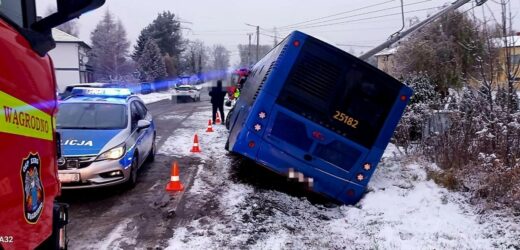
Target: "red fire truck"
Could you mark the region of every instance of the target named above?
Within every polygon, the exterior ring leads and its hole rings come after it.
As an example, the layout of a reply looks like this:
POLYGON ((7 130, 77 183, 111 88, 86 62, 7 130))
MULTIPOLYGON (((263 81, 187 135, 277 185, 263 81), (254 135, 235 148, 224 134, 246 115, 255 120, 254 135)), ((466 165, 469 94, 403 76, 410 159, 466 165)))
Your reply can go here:
POLYGON ((60 154, 59 137, 55 129, 55 116, 57 104, 56 84, 52 62, 47 54, 55 45, 51 35, 51 28, 77 17, 102 5, 105 0, 57 0, 57 12, 37 21, 35 0, 0 0, 0 157, 1 161, 0 182, 0 249, 32 249, 39 246, 45 249, 66 249, 67 206, 56 202, 56 198, 60 193, 60 184, 57 171, 57 158, 60 154))
POLYGON ((228 86, 227 90, 229 97, 230 101, 234 99, 234 94, 236 90, 236 88, 241 88, 244 86, 238 86, 243 84, 248 76, 250 72, 249 69, 245 68, 240 68, 231 73, 230 80, 230 86, 228 86))

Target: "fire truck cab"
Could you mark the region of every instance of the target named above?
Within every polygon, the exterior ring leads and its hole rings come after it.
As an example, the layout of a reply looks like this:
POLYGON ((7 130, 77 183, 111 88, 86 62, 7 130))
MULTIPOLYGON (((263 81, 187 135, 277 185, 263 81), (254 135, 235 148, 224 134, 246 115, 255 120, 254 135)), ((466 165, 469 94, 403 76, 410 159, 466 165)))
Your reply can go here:
POLYGON ((0 174, 0 249, 32 249, 38 247, 46 249, 65 249, 66 243, 67 205, 56 202, 56 198, 60 193, 60 182, 58 178, 57 158, 60 154, 60 138, 55 129, 55 117, 57 105, 56 84, 52 62, 47 52, 55 47, 51 34, 51 28, 78 17, 85 12, 101 6, 105 0, 57 0, 57 12, 37 21, 35 0, 0 0, 0 158, 2 162, 0 174))

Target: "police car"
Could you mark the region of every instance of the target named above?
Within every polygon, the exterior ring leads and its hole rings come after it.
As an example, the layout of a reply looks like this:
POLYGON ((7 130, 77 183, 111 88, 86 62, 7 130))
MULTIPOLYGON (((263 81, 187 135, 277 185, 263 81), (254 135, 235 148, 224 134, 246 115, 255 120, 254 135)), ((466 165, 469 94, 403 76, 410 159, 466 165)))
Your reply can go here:
POLYGON ((156 132, 152 116, 140 98, 131 94, 130 90, 118 88, 85 88, 77 87, 72 90, 72 95, 60 102, 57 117, 57 130, 61 136, 62 157, 58 161, 58 172, 63 189, 76 189, 125 184, 130 187, 135 186, 137 179, 137 171, 146 161, 154 161, 156 149, 156 132))

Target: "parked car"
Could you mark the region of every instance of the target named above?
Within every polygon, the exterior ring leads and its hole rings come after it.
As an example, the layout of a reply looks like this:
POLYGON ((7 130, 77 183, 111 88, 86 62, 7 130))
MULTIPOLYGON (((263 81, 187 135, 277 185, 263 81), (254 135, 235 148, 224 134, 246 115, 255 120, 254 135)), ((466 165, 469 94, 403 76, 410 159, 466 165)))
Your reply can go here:
POLYGON ((195 101, 200 101, 201 89, 201 88, 197 86, 187 85, 180 85, 174 89, 174 91, 172 95, 172 101, 188 101, 186 100, 195 101))
POLYGON ((81 189, 124 184, 130 187, 135 186, 137 179, 137 171, 145 162, 154 160, 156 151, 156 131, 152 116, 140 98, 131 94, 129 89, 107 88, 74 88, 70 97, 60 103, 57 115, 57 129, 61 136, 62 157, 58 159, 58 173, 63 189, 81 189))
POLYGON ((153 91, 152 87, 150 83, 141 83, 141 93, 144 94, 149 94, 153 92, 153 91))

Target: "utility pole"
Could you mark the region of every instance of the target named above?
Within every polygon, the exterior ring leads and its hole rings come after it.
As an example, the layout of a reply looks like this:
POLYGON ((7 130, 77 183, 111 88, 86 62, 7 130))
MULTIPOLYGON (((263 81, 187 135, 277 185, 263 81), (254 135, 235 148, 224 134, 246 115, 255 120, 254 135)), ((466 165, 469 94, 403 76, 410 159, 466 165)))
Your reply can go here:
POLYGON ((274 43, 273 48, 276 47, 277 43, 278 45, 278 39, 277 41, 278 35, 276 27, 274 27, 274 43))
POLYGON ((251 43, 252 35, 253 35, 252 33, 248 33, 249 41, 248 50, 247 63, 248 65, 247 64, 248 68, 251 64, 251 43))
MULTIPOLYGON (((390 37, 387 41, 358 57, 363 60, 368 60, 372 56, 386 48, 387 48, 402 38, 432 22, 438 18, 441 17, 450 11, 454 10, 469 2, 471 0, 457 0, 442 10, 422 21, 416 24, 403 32, 399 32, 390 37)), ((475 0, 478 7, 483 4, 488 0, 475 0)))
POLYGON ((257 40, 256 55, 256 62, 260 61, 259 60, 259 39, 260 31, 259 33, 260 27, 261 26, 256 26, 257 36, 257 40))
POLYGON ((260 26, 256 25, 252 25, 247 23, 244 24, 248 26, 256 27, 257 44, 256 49, 256 62, 260 61, 259 60, 259 44, 260 26))

